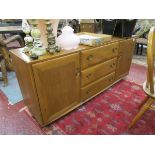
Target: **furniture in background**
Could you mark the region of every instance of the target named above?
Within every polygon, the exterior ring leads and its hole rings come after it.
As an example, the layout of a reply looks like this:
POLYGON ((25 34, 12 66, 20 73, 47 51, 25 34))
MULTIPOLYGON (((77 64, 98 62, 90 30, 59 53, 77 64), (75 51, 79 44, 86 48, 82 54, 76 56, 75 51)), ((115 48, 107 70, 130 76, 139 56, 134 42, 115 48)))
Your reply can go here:
POLYGON ((18 80, 24 100, 24 102, 28 107, 31 112, 38 122, 43 126, 48 124, 63 116, 105 90, 124 77, 128 74, 130 68, 135 42, 133 38, 126 39, 120 38, 112 38, 112 40, 106 43, 101 46, 94 47, 81 45, 76 49, 67 51, 63 50, 56 54, 52 55, 48 53, 40 57, 36 60, 32 60, 29 55, 22 52, 22 48, 11 51, 11 55, 18 80))
POLYGON ((0 80, 4 82, 4 86, 6 86, 8 84, 7 73, 5 62, 5 60, 2 54, 0 52, 0 64, 1 68, 2 76, 0 79, 0 80))
POLYGON ((8 83, 7 76, 7 69, 12 70, 13 70, 12 61, 11 63, 12 59, 11 61, 9 50, 15 48, 23 47, 24 46, 24 42, 22 38, 20 38, 22 37, 18 35, 14 35, 6 39, 0 39, 0 61, 1 65, 2 79, 4 82, 5 87, 8 83), (19 47, 8 47, 9 44, 15 41, 18 41, 20 45, 19 47))
POLYGON ((118 19, 116 23, 116 25, 114 31, 113 36, 120 37, 130 37, 134 34, 133 33, 137 20, 135 19, 130 19, 132 20, 128 19, 118 19))
POLYGON ((116 27, 117 20, 115 19, 102 19, 102 34, 104 34, 113 35, 115 27, 116 27))
POLYGON ((22 19, 1 19, 0 26, 2 25, 9 26, 20 26, 22 23, 22 19))
POLYGON ((107 34, 112 35, 118 37, 131 37, 133 33, 133 31, 137 21, 136 19, 131 20, 127 19, 102 19, 102 32, 103 34, 107 34))
POLYGON ((150 29, 154 24, 154 20, 150 20, 140 19, 142 20, 138 20, 136 25, 135 28, 135 33, 133 33, 139 37, 136 39, 136 45, 137 49, 136 50, 136 54, 138 54, 142 55, 143 51, 144 48, 142 47, 147 46, 148 38, 148 34, 150 29), (140 52, 139 50, 140 47, 140 52))
POLYGON ((96 24, 97 24, 95 19, 82 19, 80 22, 80 32, 86 32, 95 33, 96 31, 96 24))
POLYGON ((147 39, 143 37, 140 37, 136 39, 136 49, 137 47, 136 52, 137 56, 139 53, 139 46, 140 48, 140 55, 142 55, 143 51, 143 47, 146 46, 147 46, 148 40, 147 39))
POLYGON ((4 27, 0 27, 0 34, 8 34, 6 33, 12 34, 16 34, 23 33, 22 28, 22 26, 2 26, 4 27))
POLYGON ((2 34, 5 39, 7 38, 6 35, 8 36, 9 35, 17 35, 17 34, 21 36, 23 39, 25 36, 25 35, 22 30, 22 20, 20 19, 4 19, 6 20, 2 20, 0 23, 0 34, 2 34))
POLYGON ((57 32, 57 36, 61 35, 62 32, 60 31, 67 25, 68 25, 72 27, 74 29, 74 33, 76 33, 80 32, 80 27, 79 20, 77 19, 60 19, 59 22, 57 32))
POLYGON ((70 26, 74 29, 74 33, 79 33, 80 31, 80 29, 79 20, 76 19, 72 19, 69 23, 70 26))
POLYGON ((155 77, 153 75, 154 68, 155 52, 155 27, 152 27, 150 30, 148 37, 148 41, 147 56, 148 69, 147 72, 147 79, 145 83, 143 85, 143 89, 148 96, 147 100, 144 104, 140 109, 140 110, 133 120, 132 121, 130 125, 129 126, 130 129, 141 117, 146 111, 150 108, 154 110, 155 110, 155 108, 151 106, 155 101, 155 77))
POLYGON ((144 31, 140 30, 140 28, 139 28, 133 33, 137 35, 136 41, 136 53, 138 56, 139 52, 139 47, 140 49, 140 55, 142 55, 143 51, 143 47, 146 46, 147 46, 148 40, 148 33, 150 29, 148 28, 144 30, 142 30, 144 31), (138 36, 137 33, 139 33, 138 36), (138 31, 143 31, 141 32, 138 31))

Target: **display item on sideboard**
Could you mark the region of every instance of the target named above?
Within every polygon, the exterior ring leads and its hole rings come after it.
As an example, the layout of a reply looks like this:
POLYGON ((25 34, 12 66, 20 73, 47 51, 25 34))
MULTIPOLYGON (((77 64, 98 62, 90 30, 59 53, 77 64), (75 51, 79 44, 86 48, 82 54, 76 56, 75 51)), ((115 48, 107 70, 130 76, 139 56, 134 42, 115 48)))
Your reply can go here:
POLYGON ((32 23, 33 27, 31 31, 31 34, 34 40, 33 45, 33 49, 31 51, 32 55, 33 54, 39 55, 37 56, 44 55, 46 53, 46 49, 44 48, 42 43, 41 40, 41 33, 39 29, 37 28, 37 24, 38 25, 36 20, 34 19, 33 18, 32 23))
POLYGON ((33 47, 33 38, 30 36, 31 28, 26 19, 23 19, 22 22, 22 28, 23 32, 27 35, 24 37, 25 44, 25 48, 24 46, 23 52, 30 52, 33 47))
POLYGON ((51 24, 50 20, 45 20, 46 27, 47 33, 47 40, 48 44, 47 51, 50 53, 54 54, 55 52, 59 52, 60 51, 60 47, 56 45, 56 42, 55 37, 53 33, 52 22, 51 24))
POLYGON ((80 41, 79 37, 75 34, 74 35, 74 30, 73 28, 69 26, 65 26, 62 30, 62 34, 57 38, 57 42, 60 46, 62 49, 69 50, 78 48, 80 41))

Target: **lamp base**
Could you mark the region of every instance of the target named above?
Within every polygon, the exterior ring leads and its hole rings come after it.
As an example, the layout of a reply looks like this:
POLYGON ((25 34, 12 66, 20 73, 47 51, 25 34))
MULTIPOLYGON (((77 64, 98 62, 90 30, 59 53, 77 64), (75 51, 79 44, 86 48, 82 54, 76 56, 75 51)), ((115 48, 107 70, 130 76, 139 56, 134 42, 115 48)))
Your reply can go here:
POLYGON ((46 54, 46 49, 42 47, 35 47, 31 50, 32 54, 37 54, 35 55, 40 56, 46 54))

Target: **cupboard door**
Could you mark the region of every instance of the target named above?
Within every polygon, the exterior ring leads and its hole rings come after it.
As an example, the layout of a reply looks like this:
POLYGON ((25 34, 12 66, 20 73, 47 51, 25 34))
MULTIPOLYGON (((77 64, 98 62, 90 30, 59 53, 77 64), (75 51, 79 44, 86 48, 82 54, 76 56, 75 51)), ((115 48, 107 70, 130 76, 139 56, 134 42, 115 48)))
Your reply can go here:
POLYGON ((61 116, 71 109, 73 107, 79 103, 80 97, 80 90, 79 85, 80 87, 79 66, 79 54, 71 54, 73 55, 66 56, 59 58, 51 60, 45 62, 41 62, 33 65, 33 69, 34 73, 35 81, 36 86, 39 100, 44 122, 46 124, 49 122, 53 121, 61 116))
POLYGON ((116 74, 116 80, 117 80, 128 74, 129 72, 130 67, 132 59, 133 53, 135 46, 135 41, 134 39, 130 39, 128 40, 127 40, 120 42, 119 49, 118 61, 117 65, 116 74))

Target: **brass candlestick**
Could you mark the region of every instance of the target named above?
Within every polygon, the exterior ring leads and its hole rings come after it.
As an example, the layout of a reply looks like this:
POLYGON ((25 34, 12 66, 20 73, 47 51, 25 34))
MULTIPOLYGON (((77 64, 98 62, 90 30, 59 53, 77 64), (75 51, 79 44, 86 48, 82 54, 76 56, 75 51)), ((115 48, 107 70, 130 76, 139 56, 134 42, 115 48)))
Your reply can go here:
POLYGON ((47 51, 50 53, 54 54, 55 52, 59 52, 60 50, 60 46, 59 48, 56 44, 55 37, 53 33, 52 22, 51 24, 50 20, 45 20, 46 27, 47 33, 47 40, 48 44, 47 51))

